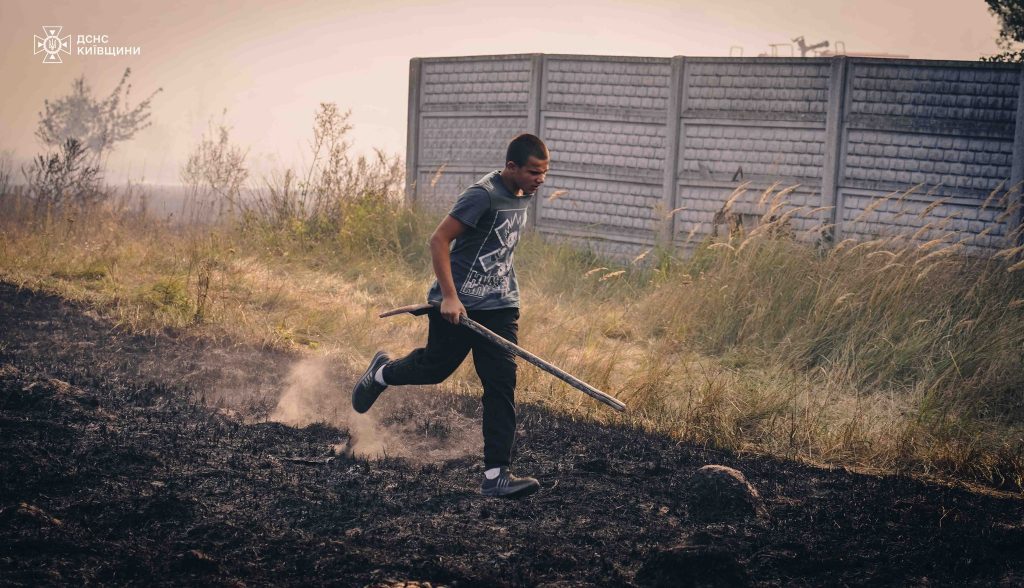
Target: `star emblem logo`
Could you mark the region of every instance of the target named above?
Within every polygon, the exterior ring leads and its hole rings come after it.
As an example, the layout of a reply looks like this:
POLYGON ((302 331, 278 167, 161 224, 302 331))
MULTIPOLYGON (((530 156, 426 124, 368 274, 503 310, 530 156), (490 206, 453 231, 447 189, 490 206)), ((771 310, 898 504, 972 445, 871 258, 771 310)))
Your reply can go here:
POLYGON ((45 36, 44 38, 34 34, 34 55, 41 53, 46 53, 42 63, 62 63, 60 56, 61 51, 62 52, 70 55, 70 35, 63 37, 59 36, 63 26, 42 26, 45 36))

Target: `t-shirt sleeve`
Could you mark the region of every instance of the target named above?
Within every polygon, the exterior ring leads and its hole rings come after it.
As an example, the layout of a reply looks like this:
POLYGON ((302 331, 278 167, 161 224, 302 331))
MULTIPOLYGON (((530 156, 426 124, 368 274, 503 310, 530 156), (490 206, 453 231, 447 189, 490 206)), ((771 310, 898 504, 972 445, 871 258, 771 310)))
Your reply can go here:
POLYGON ((488 209, 490 205, 489 195, 485 189, 479 186, 471 186, 460 195, 450 211, 449 214, 464 224, 475 229, 479 220, 488 209))

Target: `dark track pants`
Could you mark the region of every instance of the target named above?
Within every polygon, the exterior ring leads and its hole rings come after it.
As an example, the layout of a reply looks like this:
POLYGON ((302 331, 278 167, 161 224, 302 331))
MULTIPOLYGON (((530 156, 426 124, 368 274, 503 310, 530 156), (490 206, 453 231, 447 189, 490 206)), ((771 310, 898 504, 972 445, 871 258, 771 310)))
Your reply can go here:
MULTIPOLYGON (((416 349, 406 356, 391 362, 384 367, 383 376, 388 385, 419 385, 440 383, 457 370, 471 349, 476 371, 483 385, 483 415, 484 461, 487 468, 509 465, 516 430, 515 394, 517 368, 513 355, 464 327, 450 323, 442 317, 438 309, 434 308, 428 313, 429 321, 428 339, 425 347, 416 349)), ((467 314, 470 318, 513 343, 517 343, 519 308, 503 308, 492 310, 468 310, 467 314)))

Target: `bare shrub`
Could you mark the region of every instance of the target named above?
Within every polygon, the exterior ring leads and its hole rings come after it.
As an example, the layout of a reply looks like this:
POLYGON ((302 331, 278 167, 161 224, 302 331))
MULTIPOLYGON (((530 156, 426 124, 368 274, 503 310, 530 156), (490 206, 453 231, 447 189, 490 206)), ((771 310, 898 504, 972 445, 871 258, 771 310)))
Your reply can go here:
POLYGON ((10 191, 11 185, 10 183, 13 165, 11 153, 6 151, 0 154, 0 197, 4 196, 10 191))
POLYGON ((211 121, 208 132, 203 135, 180 172, 180 178, 188 188, 187 204, 194 221, 210 210, 216 209, 218 217, 223 216, 226 206, 228 212, 232 214, 239 208, 242 191, 249 174, 246 162, 248 150, 232 144, 230 138, 230 128, 223 119, 227 112, 225 108, 222 114, 222 119, 215 129, 211 121))
POLYGON ((85 208, 103 201, 106 195, 101 187, 101 177, 98 166, 92 165, 85 149, 75 138, 68 138, 59 152, 39 155, 26 167, 22 170, 26 181, 27 195, 33 206, 33 211, 37 216, 49 213, 60 213, 69 205, 85 208))
POLYGON ((4 151, 0 153, 0 211, 4 211, 8 215, 10 212, 11 201, 14 195, 12 194, 13 188, 11 181, 13 170, 13 154, 9 151, 4 151))
POLYGON ((322 103, 314 118, 311 163, 301 175, 290 169, 263 179, 263 187, 256 192, 246 211, 246 226, 273 233, 270 237, 278 243, 285 239, 307 246, 327 240, 352 250, 370 254, 403 251, 413 244, 413 235, 419 235, 418 217, 401 202, 404 186, 404 163, 398 155, 390 156, 377 148, 373 157, 360 156, 353 158, 349 155, 350 144, 345 135, 352 129, 348 121, 351 112, 341 112, 335 104, 322 103))
POLYGON ((163 89, 158 89, 136 106, 129 106, 129 100, 132 86, 128 81, 131 71, 127 67, 119 83, 105 99, 95 99, 84 76, 75 79, 69 94, 54 101, 44 100, 44 112, 40 112, 36 135, 48 147, 61 147, 70 139, 75 139, 89 155, 92 164, 102 168, 106 158, 118 143, 131 139, 136 133, 150 125, 150 105, 153 97, 163 89))

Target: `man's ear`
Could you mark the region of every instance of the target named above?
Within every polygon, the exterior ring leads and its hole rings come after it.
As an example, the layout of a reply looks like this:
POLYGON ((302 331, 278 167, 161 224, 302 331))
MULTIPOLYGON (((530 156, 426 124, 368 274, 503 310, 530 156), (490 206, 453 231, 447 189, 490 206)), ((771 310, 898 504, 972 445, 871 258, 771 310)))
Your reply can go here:
POLYGON ((518 167, 516 163, 512 160, 510 160, 506 162, 505 169, 509 170, 510 172, 514 172, 517 168, 518 167))

